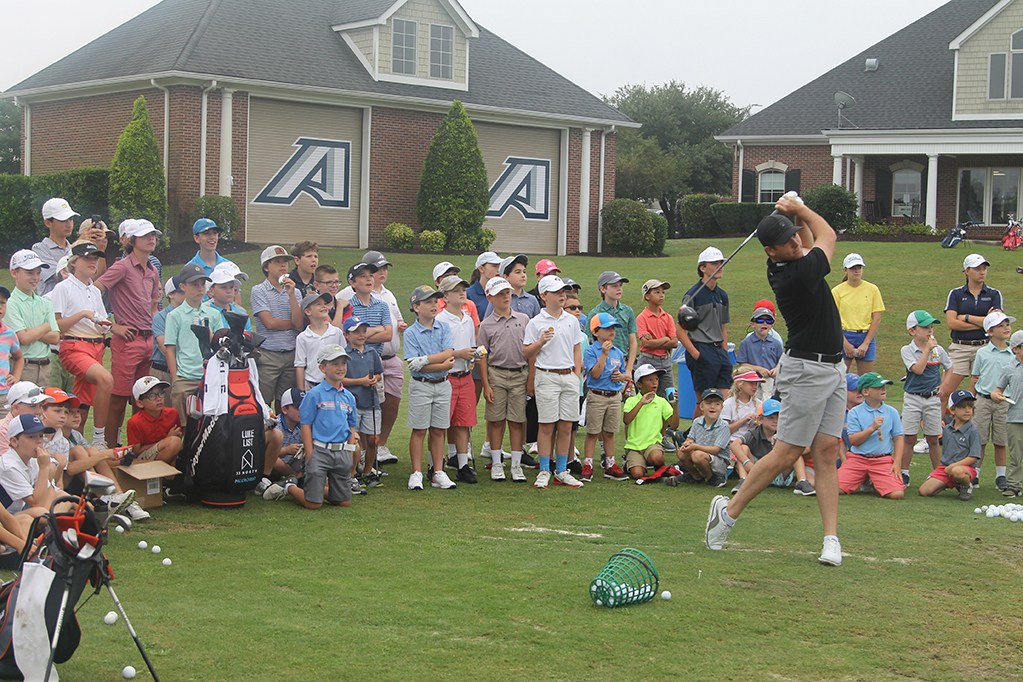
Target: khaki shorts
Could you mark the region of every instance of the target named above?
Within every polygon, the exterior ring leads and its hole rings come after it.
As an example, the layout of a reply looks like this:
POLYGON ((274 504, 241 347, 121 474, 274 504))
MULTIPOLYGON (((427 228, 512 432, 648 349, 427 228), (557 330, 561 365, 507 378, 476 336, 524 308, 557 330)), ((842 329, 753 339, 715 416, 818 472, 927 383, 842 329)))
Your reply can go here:
POLYGON ((187 424, 188 416, 186 409, 186 402, 187 396, 195 392, 201 384, 201 380, 191 380, 175 377, 171 389, 169 406, 177 410, 181 419, 181 424, 187 424))
POLYGON ((622 402, 620 393, 610 396, 603 396, 589 390, 586 400, 586 433, 590 435, 596 435, 602 432, 611 433, 619 433, 621 425, 622 402))
POLYGON ((534 394, 538 417, 538 423, 542 424, 560 421, 576 422, 579 418, 579 394, 580 380, 578 375, 573 372, 562 374, 544 371, 537 369, 534 378, 534 394))
POLYGON ((947 347, 949 357, 952 362, 952 367, 951 371, 955 374, 966 377, 971 375, 972 371, 972 365, 977 352, 983 346, 973 346, 960 344, 953 342, 947 347))
POLYGON ((1009 404, 1005 402, 998 403, 988 397, 978 396, 976 401, 973 419, 973 423, 980 433, 981 445, 983 446, 990 442, 997 446, 1008 446, 1008 438, 1006 424, 1006 420, 1009 404))
POLYGON ((494 403, 485 403, 485 420, 489 422, 509 421, 515 423, 524 423, 526 419, 525 409, 526 401, 526 387, 528 372, 526 367, 518 371, 487 366, 488 380, 494 395, 494 403))
POLYGON ((635 467, 642 467, 646 468, 649 464, 649 458, 653 452, 661 452, 663 456, 663 445, 659 441, 650 445, 642 452, 635 450, 625 449, 625 456, 626 472, 635 467))

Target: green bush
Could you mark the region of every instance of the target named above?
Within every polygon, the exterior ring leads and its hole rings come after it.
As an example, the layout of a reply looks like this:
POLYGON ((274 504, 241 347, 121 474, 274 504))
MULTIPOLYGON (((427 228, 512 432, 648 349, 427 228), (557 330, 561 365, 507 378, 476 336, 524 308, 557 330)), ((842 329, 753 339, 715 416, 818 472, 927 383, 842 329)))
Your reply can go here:
POLYGON ((31 197, 32 179, 21 175, 0 175, 0 250, 11 252, 30 245, 37 240, 39 231, 33 217, 31 197))
POLYGON ((468 234, 464 233, 457 235, 453 238, 449 234, 447 241, 447 249, 454 251, 476 253, 489 250, 490 245, 496 238, 496 232, 488 228, 482 228, 474 233, 468 234))
POLYGON ((855 227, 857 223, 858 201, 855 193, 835 184, 826 184, 806 191, 802 197, 807 206, 824 218, 836 232, 843 232, 855 227))
POLYGON ((422 249, 428 252, 440 252, 445 248, 446 238, 444 233, 438 230, 427 230, 419 232, 419 240, 422 249))
POLYGON ((76 222, 97 214, 108 223, 107 195, 109 184, 109 170, 100 168, 81 168, 46 175, 30 177, 19 175, 0 175, 0 249, 11 251, 21 248, 26 248, 48 234, 41 216, 41 208, 44 202, 53 197, 61 197, 67 200, 70 206, 82 216, 76 222))
POLYGON ((190 213, 190 222, 193 223, 201 218, 207 218, 212 220, 222 229, 221 240, 232 240, 235 231, 241 223, 241 218, 235 202, 232 198, 218 195, 206 195, 195 200, 190 213))
POLYGON ((926 235, 933 236, 935 233, 932 227, 923 223, 905 223, 900 225, 891 223, 871 224, 861 217, 857 217, 854 225, 851 229, 847 230, 847 234, 862 235, 926 235))
POLYGON ((711 211, 720 228, 719 234, 736 234, 740 233, 747 234, 755 230, 760 221, 775 210, 773 203, 741 203, 724 202, 711 205, 711 211))
POLYGON ((385 227, 384 232, 387 248, 392 251, 402 251, 412 249, 415 245, 415 233, 409 226, 401 223, 391 223, 385 227))
POLYGON ((711 205, 725 201, 722 197, 711 194, 691 194, 683 197, 679 203, 679 218, 681 229, 681 237, 689 238, 709 237, 720 233, 720 229, 711 209, 711 205))
POLYGON ((654 234, 654 246, 651 254, 658 255, 663 253, 668 234, 669 228, 667 218, 661 214, 652 213, 651 216, 652 229, 654 234))
POLYGON ((134 101, 132 118, 120 136, 110 171, 109 205, 111 222, 119 222, 127 218, 147 219, 163 231, 162 245, 169 244, 169 235, 166 228, 168 207, 165 192, 165 180, 158 146, 153 131, 144 97, 140 96, 134 101))
POLYGON ((667 228, 666 218, 664 224, 664 238, 659 237, 660 231, 654 227, 653 213, 647 210, 643 204, 627 199, 617 199, 606 204, 602 210, 604 242, 611 253, 634 255, 659 255, 662 251, 667 228))
MULTIPOLYGON (((477 240, 490 203, 489 188, 485 166, 475 130, 460 101, 455 100, 433 138, 423 166, 417 199, 417 219, 421 229, 427 231, 441 231, 445 236, 447 248, 455 250, 456 239, 460 245, 477 240)), ((475 246, 467 250, 476 250, 475 246)))

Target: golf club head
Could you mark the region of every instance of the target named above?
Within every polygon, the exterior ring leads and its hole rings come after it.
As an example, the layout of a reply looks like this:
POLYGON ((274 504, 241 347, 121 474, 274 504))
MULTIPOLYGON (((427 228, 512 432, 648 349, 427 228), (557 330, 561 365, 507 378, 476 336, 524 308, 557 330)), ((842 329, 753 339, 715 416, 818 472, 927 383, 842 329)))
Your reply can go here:
POLYGON ((684 305, 680 307, 677 315, 677 319, 680 326, 687 331, 691 332, 698 328, 699 320, 696 311, 688 305, 684 305))
POLYGON ((97 496, 108 495, 116 493, 116 487, 114 481, 106 477, 91 472, 85 471, 84 484, 91 494, 97 496))
POLYGON ((114 514, 109 516, 104 524, 104 528, 107 528, 111 523, 124 529, 126 532, 132 530, 132 521, 127 517, 118 514, 114 514))

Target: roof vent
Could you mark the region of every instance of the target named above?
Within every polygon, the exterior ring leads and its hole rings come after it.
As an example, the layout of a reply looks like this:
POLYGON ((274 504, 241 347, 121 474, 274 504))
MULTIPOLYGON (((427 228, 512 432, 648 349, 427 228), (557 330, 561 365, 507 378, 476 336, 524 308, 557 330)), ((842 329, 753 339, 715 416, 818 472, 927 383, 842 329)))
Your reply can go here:
POLYGON ((879 60, 875 58, 869 58, 865 60, 865 71, 877 71, 879 64, 879 60))

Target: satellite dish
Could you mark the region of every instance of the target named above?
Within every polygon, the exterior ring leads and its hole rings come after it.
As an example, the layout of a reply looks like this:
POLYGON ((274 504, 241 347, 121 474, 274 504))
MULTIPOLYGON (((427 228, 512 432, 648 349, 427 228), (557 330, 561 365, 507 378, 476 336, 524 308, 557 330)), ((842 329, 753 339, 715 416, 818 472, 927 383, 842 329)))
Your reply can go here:
MULTIPOLYGON (((846 92, 838 91, 834 95, 834 101, 838 109, 838 128, 841 129, 843 118, 851 124, 853 123, 842 113, 844 109, 852 108, 855 104, 855 98, 846 92)), ((854 123, 852 127, 858 127, 854 125, 854 123)))

